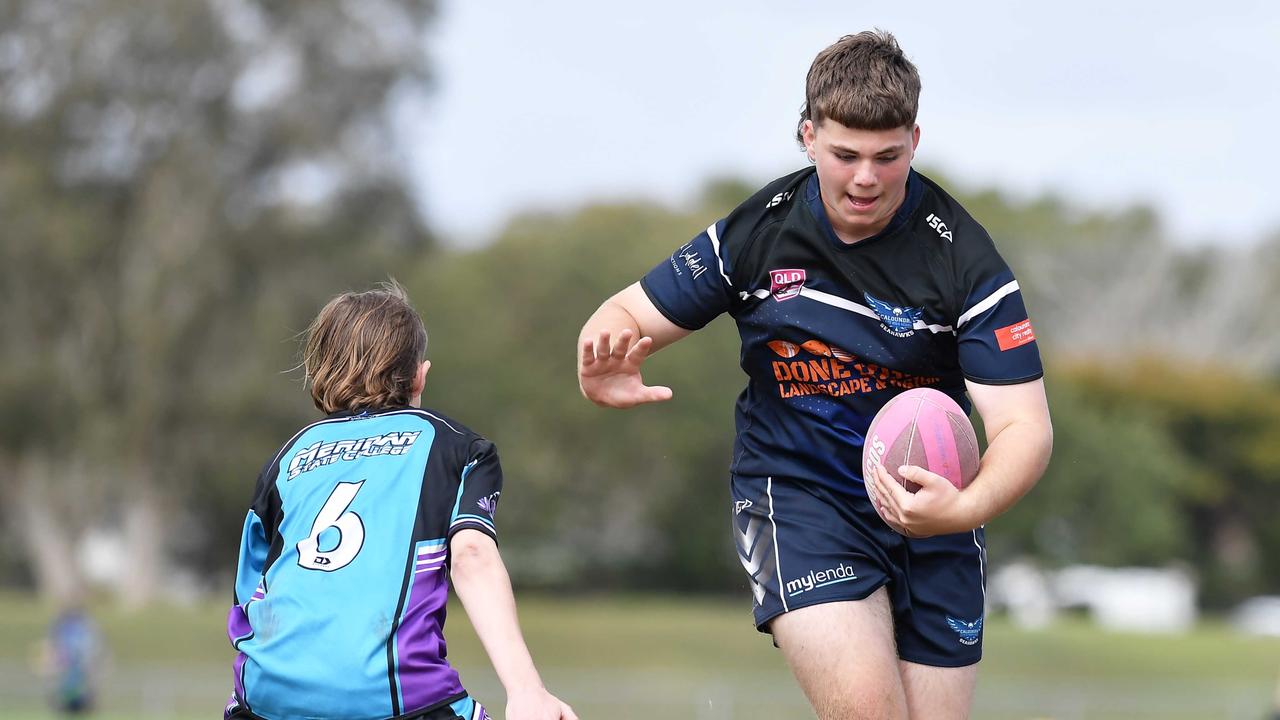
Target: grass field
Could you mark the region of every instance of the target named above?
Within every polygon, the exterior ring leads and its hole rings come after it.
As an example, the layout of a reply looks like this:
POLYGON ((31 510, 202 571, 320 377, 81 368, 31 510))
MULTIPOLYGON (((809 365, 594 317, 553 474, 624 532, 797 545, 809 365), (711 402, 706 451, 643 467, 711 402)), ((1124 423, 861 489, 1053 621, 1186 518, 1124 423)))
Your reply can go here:
MULTIPOLYGON (((584 720, 779 718, 812 717, 780 657, 767 638, 751 630, 747 601, 673 597, 599 597, 562 599, 522 595, 521 616, 528 641, 549 687, 572 704, 584 720)), ((1076 618, 1040 632, 1022 632, 995 617, 988 622, 974 717, 995 719, 1116 720, 1135 718, 1261 720, 1266 716, 1280 664, 1280 640, 1243 637, 1213 623, 1181 636, 1107 634, 1076 618)), ((192 608, 157 608, 133 615, 105 608, 96 611, 111 651, 100 717, 107 720, 215 718, 229 692, 231 652, 223 633, 224 606, 211 604, 192 608)), ((0 596, 0 719, 44 720, 43 686, 32 668, 32 654, 52 611, 23 596, 0 596)), ((449 627, 450 657, 473 694, 500 711, 502 692, 460 608, 453 607, 449 627)))

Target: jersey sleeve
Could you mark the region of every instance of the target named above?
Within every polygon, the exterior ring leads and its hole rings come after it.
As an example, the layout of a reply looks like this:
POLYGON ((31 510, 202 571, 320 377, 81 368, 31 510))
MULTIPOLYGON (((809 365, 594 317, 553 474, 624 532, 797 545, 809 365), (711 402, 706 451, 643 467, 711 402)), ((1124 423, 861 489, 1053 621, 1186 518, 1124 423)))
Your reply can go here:
POLYGON ((252 509, 247 513, 243 528, 235 582, 235 602, 239 605, 247 604, 251 599, 261 598, 260 583, 265 567, 269 546, 261 518, 252 509))
POLYGON ((710 226, 692 240, 676 249, 670 256, 647 273, 640 282, 645 293, 663 315, 673 323, 687 330, 699 330, 720 314, 729 310, 735 292, 729 282, 728 267, 720 239, 725 229, 725 221, 722 220, 710 226))
POLYGON ((503 479, 499 458, 495 446, 487 440, 477 439, 470 446, 469 458, 461 470, 456 500, 450 518, 448 536, 452 537, 457 531, 467 528, 477 529, 496 539, 497 534, 494 518, 502 489, 503 479))
POLYGON ((275 474, 278 469, 277 461, 273 460, 262 469, 255 484, 254 496, 243 525, 234 588, 236 605, 245 605, 251 600, 259 599, 264 595, 261 583, 271 549, 271 540, 279 521, 280 501, 274 489, 275 474))
POLYGON ((960 365, 966 378, 976 383, 993 385, 1016 384, 1036 380, 1044 374, 1035 335, 1024 302, 1020 286, 987 235, 983 232, 965 239, 974 246, 958 264, 957 277, 959 315, 956 326, 960 365))

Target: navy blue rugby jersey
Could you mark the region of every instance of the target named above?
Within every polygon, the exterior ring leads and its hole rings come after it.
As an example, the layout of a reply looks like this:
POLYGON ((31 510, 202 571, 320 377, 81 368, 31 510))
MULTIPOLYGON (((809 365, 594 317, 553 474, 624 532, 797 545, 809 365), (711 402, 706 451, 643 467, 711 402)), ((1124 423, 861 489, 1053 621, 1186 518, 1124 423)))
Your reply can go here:
POLYGON ((279 450, 261 473, 244 526, 228 633, 238 655, 234 663, 235 699, 258 716, 271 720, 310 718, 383 719, 463 698, 464 690, 447 660, 443 631, 448 593, 449 538, 465 527, 497 537, 493 518, 503 482, 495 446, 456 422, 424 409, 400 408, 356 414, 339 413, 303 428, 279 450))
POLYGON ((838 240, 822 205, 816 170, 810 167, 774 181, 651 270, 640 282, 647 295, 666 317, 680 327, 694 331, 726 311, 736 320, 742 341, 740 363, 750 380, 736 402, 736 442, 731 471, 740 475, 789 477, 822 484, 839 491, 865 495, 860 468, 864 435, 875 413, 893 396, 909 388, 932 387, 947 393, 969 411, 964 379, 983 384, 1013 384, 1035 380, 1043 375, 1039 352, 1017 282, 984 229, 937 184, 912 170, 901 209, 881 233, 851 245, 838 240))

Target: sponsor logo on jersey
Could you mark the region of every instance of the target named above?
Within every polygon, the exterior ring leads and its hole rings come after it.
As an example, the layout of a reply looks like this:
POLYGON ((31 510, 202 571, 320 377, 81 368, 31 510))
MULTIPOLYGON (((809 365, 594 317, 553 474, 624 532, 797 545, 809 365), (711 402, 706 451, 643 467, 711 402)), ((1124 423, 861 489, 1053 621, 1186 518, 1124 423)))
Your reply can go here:
POLYGON ((420 435, 421 431, 413 432, 391 432, 381 435, 355 439, 323 443, 317 442, 297 452, 289 463, 287 479, 291 480, 303 473, 341 461, 348 461, 363 457, 372 457, 386 455, 403 455, 409 450, 420 435))
POLYGON ((496 515, 496 508, 501 492, 497 491, 485 497, 481 498, 477 501, 477 506, 482 510, 491 516, 496 515))
POLYGON ((747 498, 743 500, 738 500, 733 502, 733 509, 734 515, 738 515, 744 510, 753 506, 753 502, 747 498))
POLYGON ((914 334, 914 324, 923 316, 923 308, 915 308, 903 306, 897 306, 864 293, 864 297, 872 310, 881 320, 881 328, 895 337, 908 337, 914 334))
POLYGON ((840 564, 834 567, 815 571, 811 570, 808 574, 787 581, 785 589, 789 598, 817 588, 858 579, 853 567, 844 563, 840 564))
POLYGON ((964 645, 973 645, 977 643, 981 635, 983 623, 983 619, 981 617, 973 621, 966 621, 947 616, 946 621, 948 625, 959 637, 959 642, 964 645))
POLYGON ((682 265, 691 275, 691 279, 695 280, 706 272, 707 268, 697 251, 692 247, 694 243, 690 242, 677 249, 670 259, 671 265, 678 276, 682 276, 686 273, 681 269, 682 265))
POLYGON ((777 301, 783 301, 791 299, 799 295, 804 286, 807 272, 803 269, 777 269, 768 271, 771 283, 771 293, 777 301))
POLYGON ((953 234, 943 220, 934 214, 929 214, 926 220, 929 226, 935 230, 941 237, 953 243, 953 234))
POLYGON ((941 380, 937 377, 913 375, 860 360, 850 352, 815 339, 798 344, 781 340, 770 341, 766 345, 782 359, 770 362, 781 398, 790 398, 820 395, 838 397, 874 392, 890 388, 907 389, 935 385, 941 380))
POLYGON ((1029 318, 1020 322, 995 330, 995 335, 999 348, 1002 352, 1019 347, 1035 341, 1035 336, 1029 318))
POLYGON ((772 197, 771 199, 767 204, 765 210, 779 205, 784 202, 789 201, 794 194, 794 190, 783 192, 781 192, 772 197))

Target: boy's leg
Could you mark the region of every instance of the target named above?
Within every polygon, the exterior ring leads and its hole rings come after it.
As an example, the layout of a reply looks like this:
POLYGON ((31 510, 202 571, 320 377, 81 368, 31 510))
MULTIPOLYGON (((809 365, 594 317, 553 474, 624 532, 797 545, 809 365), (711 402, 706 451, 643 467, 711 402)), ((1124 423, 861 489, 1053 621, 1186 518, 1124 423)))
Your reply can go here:
POLYGON ((897 590, 910 594, 910 613, 898 615, 896 628, 901 674, 912 719, 961 720, 969 716, 982 649, 982 636, 985 605, 985 542, 983 530, 907 541, 909 571, 897 590))
POLYGON ((977 664, 961 667, 937 667, 902 661, 899 665, 911 719, 964 720, 969 716, 977 675, 977 664))
MULTIPOLYGON (((886 590, 882 587, 863 600, 823 603, 787 612, 773 619, 770 628, 778 645, 820 720, 907 720, 908 702, 900 673, 894 638, 893 623, 886 590)), ((929 714, 912 717, 934 717, 929 714)))

